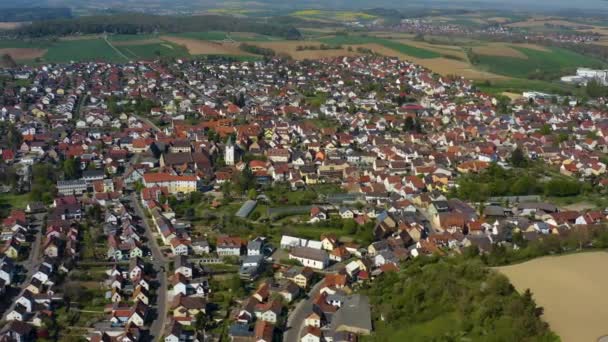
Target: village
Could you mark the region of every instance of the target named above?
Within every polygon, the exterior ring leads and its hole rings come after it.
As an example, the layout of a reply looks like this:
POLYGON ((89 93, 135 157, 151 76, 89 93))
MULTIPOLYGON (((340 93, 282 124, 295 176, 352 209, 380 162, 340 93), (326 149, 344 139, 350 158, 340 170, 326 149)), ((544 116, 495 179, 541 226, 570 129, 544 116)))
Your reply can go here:
POLYGON ((600 197, 607 185, 608 126, 605 109, 579 104, 574 97, 560 103, 550 98, 520 98, 506 104, 478 90, 464 78, 439 76, 420 66, 391 57, 365 56, 297 61, 274 58, 261 61, 240 61, 222 58, 108 64, 96 62, 17 67, 0 71, 5 81, 0 99, 0 191, 1 240, 0 291, 3 297, 0 336, 23 341, 48 338, 97 341, 353 341, 373 333, 375 316, 368 297, 359 292, 413 259, 465 253, 490 254, 495 247, 518 249, 518 244, 595 229, 608 219, 600 197))

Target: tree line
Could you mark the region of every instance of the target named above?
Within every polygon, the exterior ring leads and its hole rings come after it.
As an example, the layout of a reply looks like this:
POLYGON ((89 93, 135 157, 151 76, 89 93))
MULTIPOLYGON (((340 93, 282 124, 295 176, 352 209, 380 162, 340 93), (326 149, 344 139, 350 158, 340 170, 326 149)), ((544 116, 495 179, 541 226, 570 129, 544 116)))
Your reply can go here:
POLYGON ((14 29, 11 33, 23 37, 36 37, 61 36, 77 34, 101 34, 105 33, 118 34, 138 34, 162 32, 172 33, 210 31, 234 31, 251 32, 266 35, 282 37, 286 39, 301 39, 301 34, 295 27, 288 25, 281 25, 262 22, 254 19, 215 15, 195 16, 164 16, 135 13, 123 14, 87 16, 70 19, 44 20, 14 29))

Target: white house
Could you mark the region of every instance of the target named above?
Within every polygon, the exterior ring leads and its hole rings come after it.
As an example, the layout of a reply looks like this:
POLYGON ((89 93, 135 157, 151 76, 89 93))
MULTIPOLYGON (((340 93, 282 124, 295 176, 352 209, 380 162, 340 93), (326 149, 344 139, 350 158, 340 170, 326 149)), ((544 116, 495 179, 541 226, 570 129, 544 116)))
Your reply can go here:
POLYGON ((312 268, 321 270, 326 268, 329 264, 329 256, 325 250, 311 248, 309 247, 295 247, 289 254, 289 259, 298 260, 303 266, 307 266, 312 268))

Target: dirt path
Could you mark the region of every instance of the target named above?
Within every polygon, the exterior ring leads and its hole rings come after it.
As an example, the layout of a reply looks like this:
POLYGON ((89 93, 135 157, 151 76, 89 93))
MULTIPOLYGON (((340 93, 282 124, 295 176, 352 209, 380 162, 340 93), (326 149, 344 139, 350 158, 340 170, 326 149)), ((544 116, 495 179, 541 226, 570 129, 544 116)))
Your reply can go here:
POLYGON ((117 48, 108 40, 107 36, 108 35, 104 36, 104 40, 118 55, 122 57, 127 61, 128 61, 131 59, 124 54, 117 48))

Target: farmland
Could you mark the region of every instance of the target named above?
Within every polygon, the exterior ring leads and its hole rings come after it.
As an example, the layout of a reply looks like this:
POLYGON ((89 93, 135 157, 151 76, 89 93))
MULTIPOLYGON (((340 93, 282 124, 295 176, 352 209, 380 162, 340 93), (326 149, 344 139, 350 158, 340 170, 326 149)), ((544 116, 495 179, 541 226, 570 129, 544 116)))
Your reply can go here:
POLYGON ((301 10, 293 12, 290 15, 298 18, 315 20, 326 21, 335 21, 342 22, 364 20, 372 20, 378 18, 374 15, 368 14, 368 13, 352 11, 334 11, 311 9, 306 10, 301 10))
POLYGON ((596 59, 584 56, 575 52, 555 47, 549 48, 545 52, 540 50, 514 46, 513 49, 523 54, 525 58, 510 56, 493 56, 482 54, 476 54, 477 60, 475 63, 481 69, 494 73, 517 78, 527 78, 536 74, 540 75, 545 74, 552 78, 556 78, 565 73, 582 66, 595 67, 601 68, 603 63, 596 59))
POLYGON ((53 44, 48 50, 43 59, 44 61, 58 63, 72 60, 77 61, 100 60, 114 62, 125 62, 126 60, 109 46, 103 39, 89 39, 85 40, 81 40, 59 41, 53 44))
POLYGON ((604 285, 608 279, 605 272, 598 272, 608 261, 608 252, 592 252, 553 257, 546 257, 515 265, 498 268, 498 271, 506 275, 518 290, 522 292, 529 288, 539 306, 544 307, 543 319, 548 322, 552 330, 556 332, 564 342, 577 341, 595 341, 598 337, 608 334, 608 330, 605 323, 608 319, 608 297, 605 292, 604 285))
POLYGON ((437 52, 405 44, 392 40, 374 37, 362 36, 338 35, 333 37, 321 39, 321 42, 332 45, 353 45, 376 44, 383 46, 402 54, 417 58, 437 58, 442 56, 437 52))

